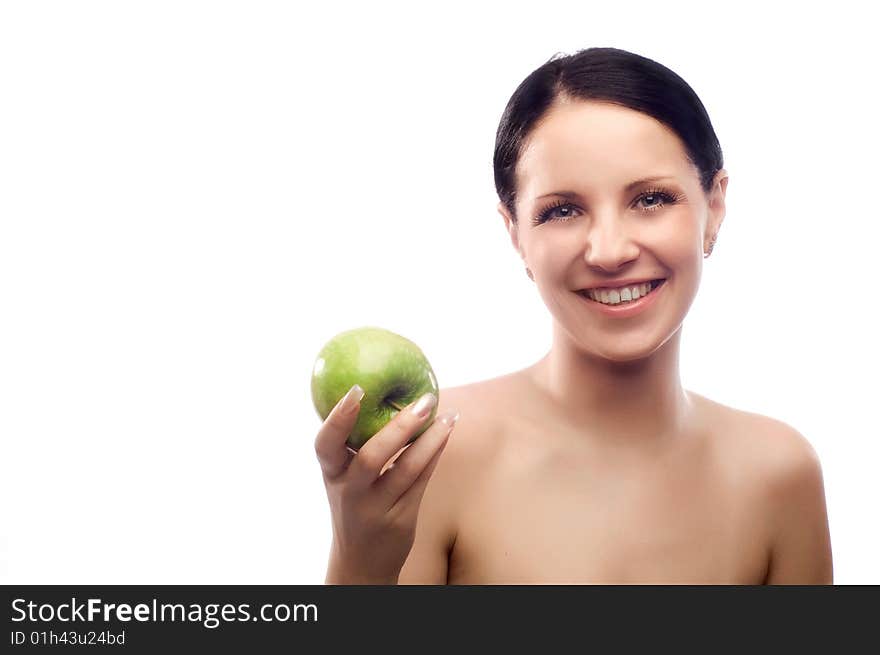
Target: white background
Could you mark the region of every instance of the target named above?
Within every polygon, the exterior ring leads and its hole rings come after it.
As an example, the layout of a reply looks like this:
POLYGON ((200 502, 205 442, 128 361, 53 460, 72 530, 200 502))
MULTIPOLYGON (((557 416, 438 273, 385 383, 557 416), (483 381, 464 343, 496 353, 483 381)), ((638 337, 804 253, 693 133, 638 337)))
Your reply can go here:
POLYGON ((823 461, 837 583, 880 583, 877 459, 878 324, 875 311, 878 245, 876 35, 863 3, 834 2, 830 11, 792 2, 728 7, 709 3, 466 2, 420 3, 152 2, 6 2, 0 10, 0 492, 0 583, 323 583, 330 536, 329 510, 312 443, 320 422, 310 402, 309 380, 315 355, 328 338, 345 329, 375 323, 418 342, 432 363, 442 388, 493 377, 531 364, 549 349, 551 317, 511 246, 496 208, 491 159, 498 119, 517 84, 555 53, 611 45, 653 58, 680 74, 702 98, 722 144, 728 173, 727 216, 683 331, 682 384, 719 402, 784 420, 809 438, 823 461))

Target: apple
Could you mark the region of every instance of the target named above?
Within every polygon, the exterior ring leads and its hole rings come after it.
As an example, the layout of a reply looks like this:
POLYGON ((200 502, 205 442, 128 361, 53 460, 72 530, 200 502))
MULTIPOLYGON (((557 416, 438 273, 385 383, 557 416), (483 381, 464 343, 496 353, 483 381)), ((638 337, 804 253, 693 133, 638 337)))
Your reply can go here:
MULTIPOLYGON (((433 369, 421 349, 413 342, 400 335, 380 327, 366 326, 339 333, 327 342, 320 351, 314 363, 311 380, 311 393, 314 406, 321 419, 325 420, 333 408, 355 383, 365 391, 357 421, 346 442, 351 449, 357 450, 388 423, 397 413, 427 392, 431 392, 439 398, 439 389, 433 369)), ((438 402, 420 429, 406 443, 411 443, 429 428, 437 412, 438 402)))

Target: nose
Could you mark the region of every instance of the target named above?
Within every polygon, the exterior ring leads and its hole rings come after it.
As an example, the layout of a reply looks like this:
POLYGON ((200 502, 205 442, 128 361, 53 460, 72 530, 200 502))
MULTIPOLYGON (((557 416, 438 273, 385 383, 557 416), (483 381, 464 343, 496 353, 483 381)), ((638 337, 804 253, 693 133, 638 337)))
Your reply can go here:
POLYGON ((604 269, 608 271, 614 271, 619 269, 628 262, 637 258, 639 253, 639 247, 631 237, 621 217, 613 212, 606 212, 603 216, 596 215, 596 219, 589 226, 584 249, 584 257, 587 264, 592 267, 604 269))

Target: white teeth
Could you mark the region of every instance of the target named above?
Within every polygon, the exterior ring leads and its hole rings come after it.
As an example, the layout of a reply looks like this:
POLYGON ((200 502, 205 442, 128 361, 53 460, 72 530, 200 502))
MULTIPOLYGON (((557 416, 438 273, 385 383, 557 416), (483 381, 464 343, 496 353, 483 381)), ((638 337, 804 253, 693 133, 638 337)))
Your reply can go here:
POLYGON ((639 299, 651 292, 651 282, 629 287, 624 287, 617 289, 597 291, 588 289, 587 294, 591 299, 601 303, 614 305, 639 299))

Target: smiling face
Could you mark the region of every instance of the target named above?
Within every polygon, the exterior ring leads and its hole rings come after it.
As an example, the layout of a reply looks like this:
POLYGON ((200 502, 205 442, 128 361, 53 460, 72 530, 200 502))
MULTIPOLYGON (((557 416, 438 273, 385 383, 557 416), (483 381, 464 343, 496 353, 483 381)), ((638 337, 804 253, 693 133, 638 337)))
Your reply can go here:
POLYGON ((720 170, 708 195, 701 188, 698 170, 691 163, 676 133, 649 115, 609 103, 575 100, 557 102, 529 135, 516 169, 518 223, 498 204, 513 243, 533 275, 541 296, 558 323, 582 350, 619 362, 647 357, 677 332, 697 293, 704 254, 723 220, 727 174, 720 170), (580 295, 579 290, 608 286, 621 279, 652 280, 665 277, 666 281, 646 308, 629 316, 611 316, 580 295), (656 176, 656 181, 635 183, 656 176))

